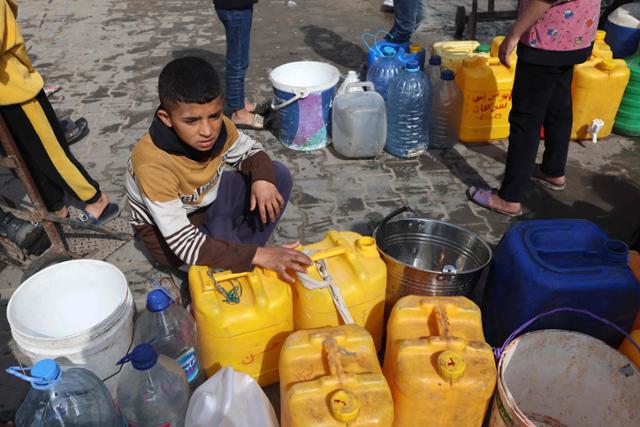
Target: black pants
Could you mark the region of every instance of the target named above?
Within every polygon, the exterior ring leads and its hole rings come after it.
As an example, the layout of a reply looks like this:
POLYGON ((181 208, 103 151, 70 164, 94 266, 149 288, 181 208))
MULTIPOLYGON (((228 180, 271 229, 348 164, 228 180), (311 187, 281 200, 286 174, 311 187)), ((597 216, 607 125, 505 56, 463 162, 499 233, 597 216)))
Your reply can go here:
POLYGON ((4 120, 24 160, 46 206, 49 211, 55 211, 64 207, 64 195, 66 191, 84 203, 93 203, 99 199, 101 194, 98 183, 90 177, 83 167, 75 158, 66 145, 64 133, 44 91, 40 91, 36 98, 23 103, 5 106, 0 106, 0 114, 4 120))
POLYGON ((512 109, 509 117, 510 131, 506 168, 499 195, 503 199, 509 202, 521 202, 530 179, 534 171, 539 142, 540 129, 544 124, 545 138, 545 149, 541 168, 543 173, 551 177, 564 177, 572 125, 572 98, 571 89, 573 74, 573 66, 541 66, 519 61, 516 69, 512 102, 512 109))

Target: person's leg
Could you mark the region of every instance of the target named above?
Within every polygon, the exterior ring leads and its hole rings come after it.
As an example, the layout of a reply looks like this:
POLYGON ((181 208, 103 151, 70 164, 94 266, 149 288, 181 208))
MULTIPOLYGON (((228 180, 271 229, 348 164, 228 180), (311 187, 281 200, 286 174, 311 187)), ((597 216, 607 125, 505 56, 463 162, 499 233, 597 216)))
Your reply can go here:
POLYGON ((422 19, 424 9, 422 4, 423 0, 395 0, 394 5, 394 23, 389 33, 388 39, 396 43, 402 43, 409 40, 422 19))
POLYGON ((555 90, 559 76, 558 68, 535 65, 520 61, 517 65, 513 91, 512 108, 509 118, 510 128, 509 142, 505 172, 500 190, 497 195, 504 201, 511 203, 521 203, 535 167, 535 161, 538 149, 540 130, 552 95, 555 90))
POLYGON ((252 22, 253 8, 237 10, 216 9, 217 15, 225 27, 226 39, 225 97, 225 109, 232 112, 232 118, 234 122, 242 124, 252 124, 255 117, 247 108, 248 107, 252 112, 256 105, 247 105, 244 92, 244 82, 249 63, 250 35, 252 22))
MULTIPOLYGON (((568 153, 573 118, 572 111, 572 101, 571 90, 573 74, 573 66, 561 67, 559 79, 549 103, 544 121, 545 137, 545 149, 542 163, 540 170, 543 174, 550 178, 563 178, 565 174, 565 169, 568 153)), ((564 182, 564 178, 560 181, 564 182)))
MULTIPOLYGON (((251 184, 248 178, 236 171, 224 172, 220 181, 216 201, 208 207, 205 216, 201 229, 212 238, 235 243, 250 243, 262 246, 266 243, 280 219, 263 225, 260 220, 258 210, 250 211, 250 198, 251 184)), ((290 173, 286 167, 278 162, 274 162, 276 174, 276 187, 285 200, 285 206, 290 195, 292 187, 292 181, 290 173)))
POLYGON ((265 245, 275 229, 287 205, 292 189, 293 184, 291 174, 287 167, 279 162, 275 161, 273 162, 276 174, 276 186, 279 192, 282 196, 284 200, 284 206, 279 215, 274 222, 270 222, 263 224, 260 219, 258 210, 253 211, 246 214, 243 221, 239 225, 237 233, 239 240, 244 243, 255 244, 261 246, 265 245))

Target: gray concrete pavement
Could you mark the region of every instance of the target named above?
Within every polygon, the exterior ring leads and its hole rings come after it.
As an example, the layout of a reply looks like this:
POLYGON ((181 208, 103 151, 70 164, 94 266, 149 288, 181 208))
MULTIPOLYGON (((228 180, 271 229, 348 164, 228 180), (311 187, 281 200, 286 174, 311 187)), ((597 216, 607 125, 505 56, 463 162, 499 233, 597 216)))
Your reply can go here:
MULTIPOLYGON (((87 138, 71 148, 126 216, 124 174, 130 150, 147 129, 157 103, 156 80, 163 65, 173 58, 193 54, 209 60, 222 72, 225 52, 224 31, 209 0, 32 0, 20 2, 20 20, 33 62, 49 83, 61 84, 64 88, 50 99, 57 112, 87 117, 92 131, 87 138)), ((273 239, 278 243, 294 240, 316 242, 331 228, 363 231, 393 209, 407 203, 428 217, 445 220, 468 228, 494 244, 513 221, 475 206, 466 200, 465 191, 469 185, 499 185, 506 156, 506 142, 460 146, 446 152, 433 152, 414 160, 400 160, 385 154, 373 160, 340 160, 330 148, 305 154, 285 149, 269 132, 250 133, 265 144, 272 155, 290 167, 296 180, 293 196, 273 239)), ((343 72, 360 67, 364 53, 360 32, 390 27, 393 16, 380 12, 381 0, 297 0, 295 7, 287 7, 287 0, 260 0, 254 14, 250 68, 247 79, 247 94, 256 101, 271 99, 270 70, 283 63, 306 59, 334 63, 343 72)), ((525 201, 526 218, 579 217, 593 220, 616 238, 627 239, 639 221, 640 177, 638 140, 613 136, 595 145, 571 143, 567 192, 552 193, 533 183, 525 201)), ((103 256, 123 270, 140 302, 147 286, 145 278, 155 268, 136 242, 130 241, 103 256)), ((455 5, 443 0, 429 1, 428 17, 414 38, 424 44, 452 37, 455 5)), ((25 386, 0 373, 0 411, 14 409, 25 392, 25 386)), ((0 292, 5 298, 19 283, 21 271, 7 265, 0 273, 0 292)), ((5 300, 0 318, 0 369, 10 364, 9 333, 4 317, 5 300)), ((20 188, 7 170, 0 170, 0 182, 14 200, 23 197, 20 188)), ((505 30, 507 23, 479 24, 479 39, 486 41, 505 30)), ((497 1, 498 7, 511 7, 511 1, 497 1)), ((455 3, 470 5, 470 0, 455 3)))

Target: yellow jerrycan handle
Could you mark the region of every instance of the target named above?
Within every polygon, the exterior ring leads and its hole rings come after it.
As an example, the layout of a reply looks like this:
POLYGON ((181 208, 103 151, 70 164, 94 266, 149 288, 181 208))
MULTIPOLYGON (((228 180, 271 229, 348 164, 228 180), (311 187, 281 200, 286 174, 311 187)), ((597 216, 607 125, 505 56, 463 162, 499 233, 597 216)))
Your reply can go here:
MULTIPOLYGON (((246 276, 253 291, 257 306, 261 308, 266 308, 268 304, 267 298, 261 278, 256 272, 256 268, 251 272, 233 273, 230 271, 226 271, 218 273, 212 273, 210 268, 208 274, 211 280, 209 282, 205 281, 203 285, 203 292, 218 292, 217 286, 222 286, 220 283, 241 278, 246 276)), ((228 304, 219 298, 214 299, 215 303, 210 308, 216 315, 222 311, 222 304, 228 304)))
MULTIPOLYGON (((358 417, 360 410, 360 406, 358 398, 353 392, 342 387, 334 391, 329 398, 329 408, 333 417, 339 421, 347 423, 354 421, 358 417)), ((331 374, 337 376, 341 387, 343 383, 343 378, 345 374, 341 359, 341 356, 337 341, 333 335, 324 340, 322 345, 327 356, 327 361, 331 374)))
MULTIPOLYGON (((340 234, 340 233, 335 230, 330 230, 327 235, 335 246, 331 248, 314 253, 310 255, 311 260, 315 263, 315 262, 337 256, 344 255, 349 265, 362 284, 369 282, 369 276, 358 257, 356 252, 340 234)), ((358 242, 365 239, 367 243, 367 245, 359 245, 364 247, 363 251, 368 251, 368 241, 367 239, 371 239, 373 249, 377 254, 377 249, 375 249, 375 242, 372 238, 362 237, 355 242, 358 246, 358 242)), ((311 272, 314 267, 313 265, 308 268, 311 272)))

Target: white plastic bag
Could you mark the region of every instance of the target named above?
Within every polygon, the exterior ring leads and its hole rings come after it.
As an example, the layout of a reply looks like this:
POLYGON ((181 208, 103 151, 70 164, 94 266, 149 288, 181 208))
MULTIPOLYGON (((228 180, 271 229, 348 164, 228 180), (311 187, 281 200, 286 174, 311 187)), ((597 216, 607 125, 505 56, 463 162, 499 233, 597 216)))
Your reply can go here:
POLYGON ((274 410, 266 395, 254 379, 247 375, 236 371, 229 367, 224 367, 196 389, 191 398, 187 410, 185 423, 186 427, 279 427, 274 410))

